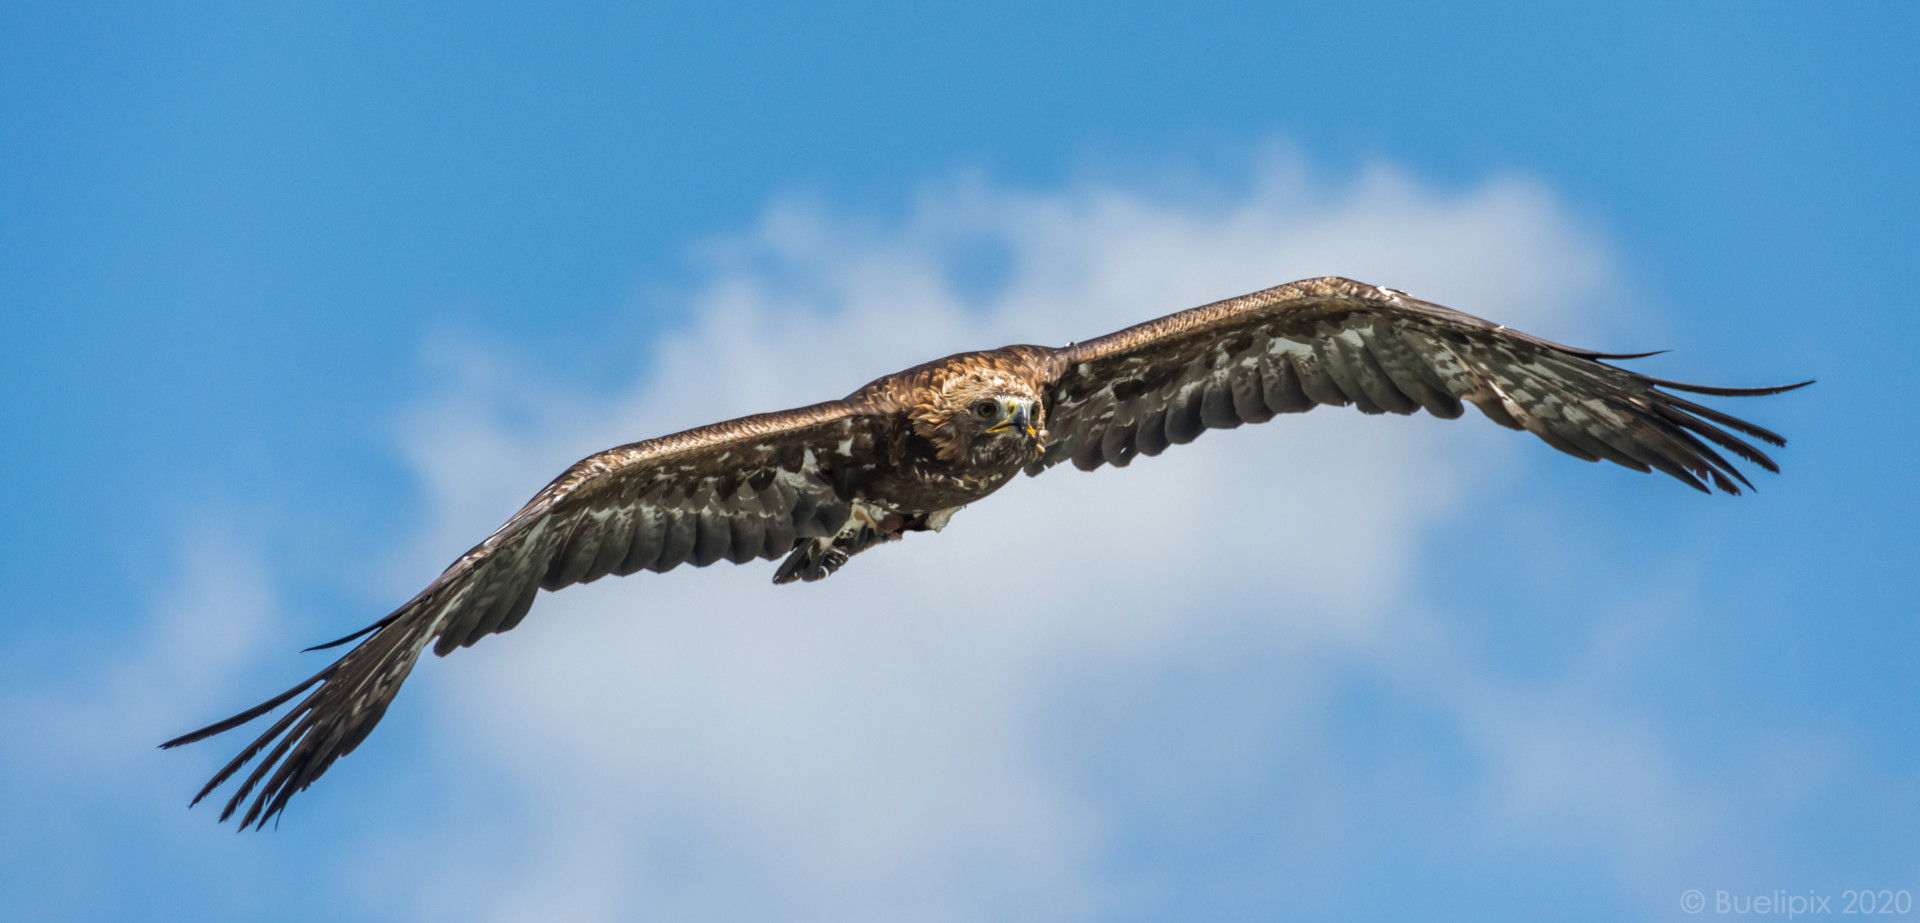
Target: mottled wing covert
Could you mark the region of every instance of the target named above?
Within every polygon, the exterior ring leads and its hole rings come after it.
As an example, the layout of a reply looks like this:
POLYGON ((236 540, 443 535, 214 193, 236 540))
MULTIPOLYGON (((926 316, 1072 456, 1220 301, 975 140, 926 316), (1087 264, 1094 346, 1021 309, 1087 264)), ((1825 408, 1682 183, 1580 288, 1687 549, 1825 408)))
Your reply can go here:
POLYGON ((412 600, 366 629, 320 647, 331 647, 369 635, 339 660, 293 689, 248 711, 166 743, 165 747, 184 745, 254 720, 306 691, 304 698, 220 771, 195 797, 195 804, 263 751, 267 753, 223 808, 223 821, 258 789, 240 824, 262 826, 372 730, 427 644, 439 655, 518 625, 538 593, 615 574, 784 556, 799 536, 832 535, 850 515, 849 476, 875 454, 889 417, 867 407, 842 401, 725 422, 605 451, 574 464, 486 540, 466 553, 412 600))
POLYGON ((1703 387, 1650 378, 1604 362, 1646 355, 1608 354, 1563 346, 1397 292, 1333 277, 1301 281, 1192 309, 1069 347, 1056 355, 1056 375, 1046 390, 1048 442, 1045 458, 1027 469, 1030 475, 1067 459, 1085 471, 1107 463, 1123 467, 1137 454, 1156 455, 1170 445, 1190 442, 1206 429, 1235 427, 1322 405, 1353 406, 1364 412, 1409 414, 1422 408, 1440 418, 1456 418, 1469 402, 1500 425, 1531 432, 1555 448, 1585 460, 1605 459, 1643 472, 1656 468, 1702 491, 1737 493, 1747 480, 1714 446, 1773 472, 1778 468, 1765 454, 1729 430, 1775 445, 1785 444, 1775 433, 1669 393, 1675 390, 1726 397, 1775 394, 1801 385, 1748 389, 1703 387))

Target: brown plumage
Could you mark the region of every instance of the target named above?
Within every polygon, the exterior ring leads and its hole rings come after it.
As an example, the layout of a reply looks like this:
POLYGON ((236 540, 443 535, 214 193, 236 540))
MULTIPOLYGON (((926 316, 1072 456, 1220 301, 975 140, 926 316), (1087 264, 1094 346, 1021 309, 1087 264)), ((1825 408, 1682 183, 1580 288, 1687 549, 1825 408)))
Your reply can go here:
POLYGON ((939 530, 960 507, 993 493, 1021 470, 1034 475, 1064 460, 1086 471, 1189 442, 1207 429, 1228 428, 1322 405, 1352 405, 1366 413, 1425 411, 1451 420, 1470 403, 1503 427, 1528 430, 1566 454, 1669 474, 1698 490, 1736 493, 1749 482, 1721 451, 1773 472, 1777 466, 1741 435, 1777 446, 1785 440, 1767 430, 1675 395, 1758 396, 1799 388, 1709 388, 1648 378, 1605 362, 1638 357, 1568 348, 1389 290, 1334 277, 1297 282, 1178 313, 1063 349, 1028 346, 959 354, 878 379, 842 400, 720 423, 605 451, 578 462, 534 496, 523 509, 392 614, 326 648, 364 638, 335 663, 267 703, 162 745, 171 748, 229 730, 306 695, 212 778, 194 799, 195 804, 263 751, 265 755, 227 802, 222 821, 246 804, 240 825, 262 826, 372 730, 428 643, 439 656, 520 623, 540 589, 553 590, 613 574, 785 557, 774 581, 821 580, 864 549, 914 531, 939 530))

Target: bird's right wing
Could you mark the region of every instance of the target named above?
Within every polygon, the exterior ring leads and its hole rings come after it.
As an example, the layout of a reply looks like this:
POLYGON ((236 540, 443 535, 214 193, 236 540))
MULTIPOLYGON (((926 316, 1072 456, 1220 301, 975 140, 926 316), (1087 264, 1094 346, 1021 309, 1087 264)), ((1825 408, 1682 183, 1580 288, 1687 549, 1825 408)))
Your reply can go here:
POLYGON ((340 757, 350 753, 376 724, 429 642, 439 655, 518 625, 538 592, 646 569, 662 572, 686 562, 703 567, 723 558, 737 563, 787 554, 797 537, 833 535, 850 515, 849 474, 879 453, 890 415, 882 409, 841 400, 789 411, 752 416, 616 448, 583 459, 543 489, 500 529, 465 554, 409 602, 366 629, 320 647, 331 647, 368 636, 332 665, 271 701, 161 745, 171 748, 209 737, 260 717, 304 692, 306 696, 216 774, 193 800, 196 804, 261 752, 267 754, 228 801, 219 818, 226 820, 258 788, 240 824, 262 826, 340 757))

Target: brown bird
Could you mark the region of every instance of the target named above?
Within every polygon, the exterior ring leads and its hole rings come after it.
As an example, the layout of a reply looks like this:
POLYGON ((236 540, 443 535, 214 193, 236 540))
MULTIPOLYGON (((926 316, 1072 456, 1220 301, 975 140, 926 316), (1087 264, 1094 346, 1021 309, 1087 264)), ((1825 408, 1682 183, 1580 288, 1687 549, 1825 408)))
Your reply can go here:
POLYGON ((171 748, 233 729, 305 693, 296 705, 220 770, 192 800, 196 803, 266 751, 219 815, 224 822, 252 795, 240 824, 258 829, 372 731, 429 642, 438 656, 519 624, 538 592, 636 571, 782 558, 774 582, 824 579, 861 551, 916 531, 939 531, 958 510, 995 492, 1022 470, 1033 476, 1065 460, 1086 471, 1190 442, 1207 429, 1232 428, 1321 405, 1354 406, 1366 414, 1426 412, 1452 420, 1470 403, 1499 425, 1526 431, 1578 458, 1664 472, 1703 492, 1752 486, 1721 450, 1773 472, 1775 462, 1734 432, 1778 446, 1782 436, 1671 393, 1758 397, 1803 386, 1716 389, 1650 378, 1606 363, 1650 354, 1609 354, 1563 346, 1388 289, 1332 277, 1300 281, 1178 313, 1061 349, 1024 345, 951 356, 878 379, 841 400, 732 420, 604 451, 576 463, 404 605, 366 628, 314 650, 365 638, 330 666, 270 701, 161 745, 171 748))

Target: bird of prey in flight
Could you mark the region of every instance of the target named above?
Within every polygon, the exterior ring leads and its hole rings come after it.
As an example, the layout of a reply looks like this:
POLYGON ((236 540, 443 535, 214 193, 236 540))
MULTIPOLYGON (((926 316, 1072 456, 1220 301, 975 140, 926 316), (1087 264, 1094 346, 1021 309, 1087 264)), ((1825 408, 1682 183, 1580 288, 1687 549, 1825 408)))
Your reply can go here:
POLYGON ((740 418, 603 451, 574 464, 409 601, 363 630, 319 648, 357 643, 334 663, 270 701, 162 745, 173 748, 233 729, 300 697, 296 704, 219 771, 194 798, 196 804, 256 757, 261 760, 227 800, 221 821, 245 806, 239 825, 258 829, 365 738, 381 718, 425 647, 441 656, 520 623, 539 592, 637 571, 780 558, 773 582, 822 580, 862 551, 913 532, 938 531, 962 508, 993 493, 1022 471, 1034 476, 1066 460, 1083 471, 1157 454, 1204 433, 1327 405, 1453 419, 1470 403, 1499 425, 1528 432, 1570 456, 1665 473, 1700 491, 1735 494, 1751 484, 1723 452, 1772 472, 1778 467, 1747 439, 1783 446, 1774 432, 1679 396, 1675 391, 1726 397, 1770 395, 1802 386, 1721 389, 1654 379, 1609 363, 1650 354, 1610 354, 1563 346, 1386 288, 1333 277, 1299 281, 1170 315, 1065 348, 1020 345, 950 356, 877 379, 841 400, 740 418))

